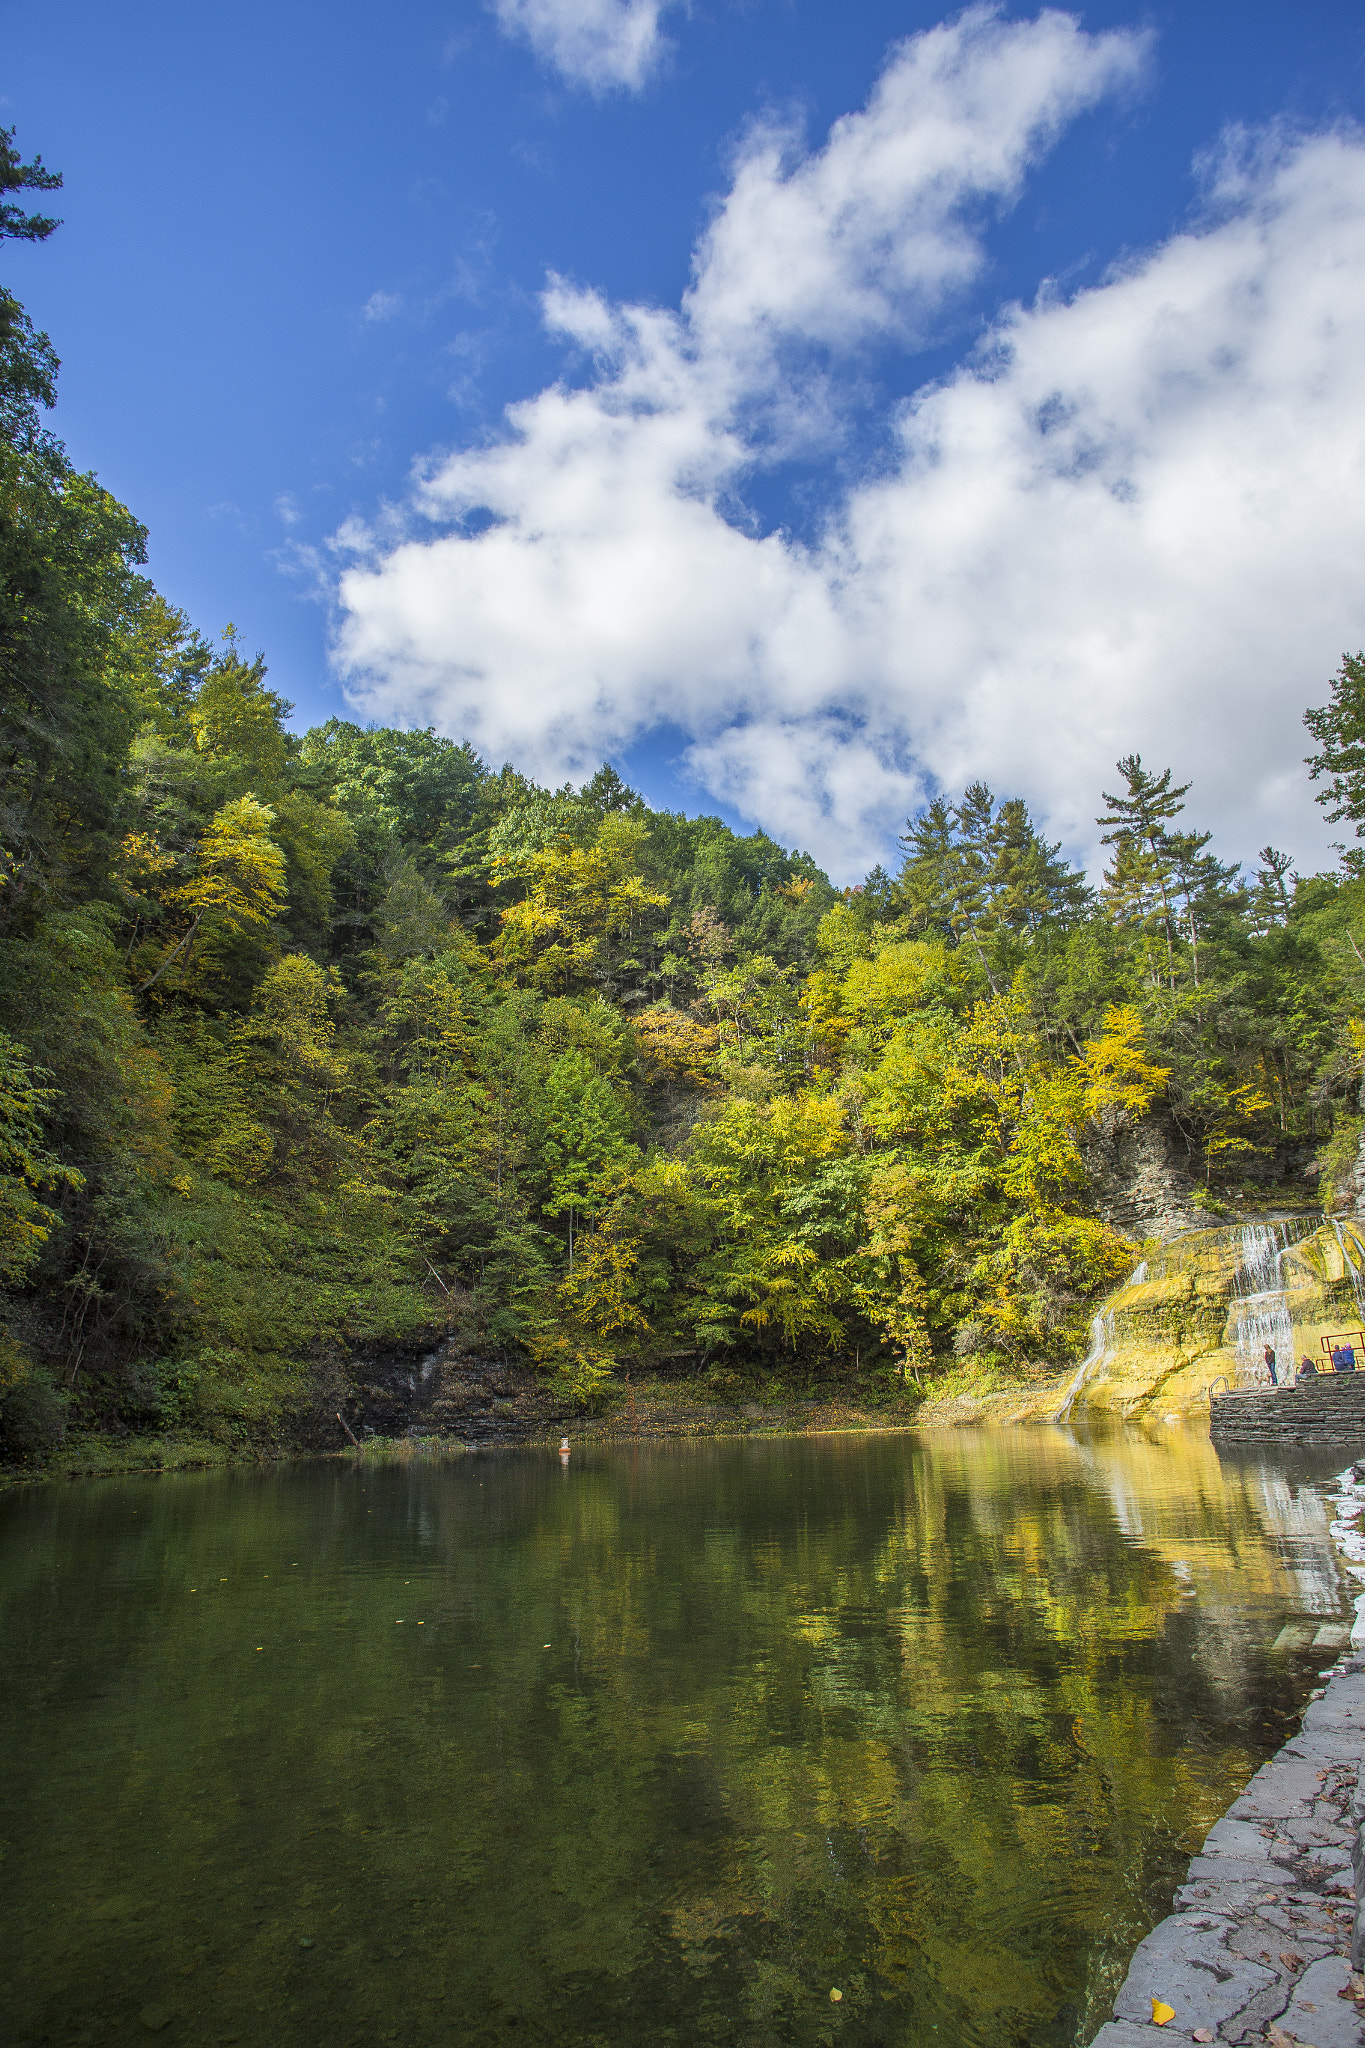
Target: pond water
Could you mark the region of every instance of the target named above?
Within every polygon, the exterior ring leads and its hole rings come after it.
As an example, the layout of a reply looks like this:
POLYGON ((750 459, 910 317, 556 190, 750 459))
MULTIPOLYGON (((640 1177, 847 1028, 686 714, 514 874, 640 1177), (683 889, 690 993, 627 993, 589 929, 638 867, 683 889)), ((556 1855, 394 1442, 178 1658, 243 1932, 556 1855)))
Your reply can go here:
POLYGON ((1219 1462, 1204 1438, 1178 1430, 1102 1438, 1041 1429, 658 1444, 463 1456, 388 1466, 327 1463, 37 1489, 0 1501, 0 2035, 9 2044, 422 2044, 917 2044, 917 2048, 1068 2048, 1091 2038, 1141 1933, 1162 1913, 1202 1833, 1280 1740, 1329 1654, 1286 1649, 1346 1612, 1320 1492, 1307 1479, 1219 1462))

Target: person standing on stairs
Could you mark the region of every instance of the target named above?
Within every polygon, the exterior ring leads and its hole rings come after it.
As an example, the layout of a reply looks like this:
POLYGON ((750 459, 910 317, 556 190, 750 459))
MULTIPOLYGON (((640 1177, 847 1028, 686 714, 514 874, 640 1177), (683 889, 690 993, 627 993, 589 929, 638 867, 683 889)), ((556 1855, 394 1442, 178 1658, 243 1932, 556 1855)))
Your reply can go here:
POLYGON ((1280 1383, 1278 1379, 1276 1356, 1276 1352, 1273 1346, 1267 1343, 1264 1349, 1264 1360, 1268 1370, 1272 1386, 1277 1388, 1280 1383))

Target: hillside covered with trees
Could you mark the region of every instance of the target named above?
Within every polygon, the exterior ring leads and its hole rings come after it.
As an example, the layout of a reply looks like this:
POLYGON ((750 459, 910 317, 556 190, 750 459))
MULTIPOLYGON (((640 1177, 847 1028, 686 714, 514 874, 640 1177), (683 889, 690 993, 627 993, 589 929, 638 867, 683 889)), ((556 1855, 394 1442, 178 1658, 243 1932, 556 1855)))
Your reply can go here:
MULTIPOLYGON (((449 1331, 474 1353, 529 1360, 573 1403, 600 1402, 623 1370, 667 1369, 731 1391, 846 1380, 907 1400, 963 1361, 1022 1376, 1078 1355, 1096 1294, 1129 1266, 1134 1248, 1100 1213, 1085 1154, 1095 1132, 1156 1115, 1214 1217, 1247 1178, 1341 1190, 1355 1171, 1365 999, 1365 866, 1353 847, 1335 875, 1300 876, 1270 847, 1252 876, 1219 861, 1172 774, 1127 757, 1097 803, 1112 861, 1096 888, 1036 832, 1023 802, 974 786, 909 822, 899 868, 840 893, 809 858, 718 821, 653 811, 606 766, 581 789, 548 790, 432 731, 366 730, 336 719, 298 736, 265 663, 230 630, 213 645, 144 576, 146 533, 45 426, 59 367, 47 337, 0 296, 0 1435, 9 1458, 40 1458, 68 1424, 102 1432, 183 1431, 231 1445, 287 1440, 323 1370, 343 1377, 357 1347, 449 1331)), ((1365 818, 1365 660, 1349 657, 1309 723, 1331 816, 1365 818)), ((56 225, 10 198, 54 181, 0 141, 1 231, 39 241, 56 225)))

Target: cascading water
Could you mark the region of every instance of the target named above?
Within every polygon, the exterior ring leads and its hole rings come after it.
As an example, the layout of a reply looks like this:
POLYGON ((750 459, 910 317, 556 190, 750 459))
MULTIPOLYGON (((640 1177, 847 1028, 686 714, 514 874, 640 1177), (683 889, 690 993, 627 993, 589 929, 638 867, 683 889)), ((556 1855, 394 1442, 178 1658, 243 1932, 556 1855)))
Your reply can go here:
MULTIPOLYGON (((1090 1345, 1066 1391, 1063 1403, 1052 1420, 1059 1422, 1068 1420, 1077 1397, 1088 1380, 1115 1351, 1115 1318, 1112 1310, 1101 1312, 1093 1318, 1090 1328, 1090 1345)), ((1144 1259, 1138 1263, 1124 1284, 1131 1287, 1145 1282, 1149 1276, 1148 1261, 1144 1259)))
POLYGON ((1241 1257, 1230 1302, 1232 1339, 1240 1370, 1249 1374, 1263 1372, 1265 1347, 1273 1348, 1280 1367, 1292 1374, 1294 1362, 1294 1332, 1283 1283, 1282 1259, 1292 1240, 1287 1223, 1245 1223, 1240 1232, 1241 1257))
POLYGON ((1202 1405, 1221 1379, 1246 1389, 1267 1385, 1264 1351, 1273 1348, 1280 1383, 1292 1380, 1298 1351, 1316 1355, 1325 1336, 1365 1325, 1365 1226, 1301 1212, 1184 1232, 1153 1250, 1103 1305, 1092 1323, 1086 1356, 1071 1374, 1053 1421, 1065 1422, 1083 1408, 1139 1416, 1160 1395, 1163 1416, 1202 1405))
MULTIPOLYGON (((1099 1312, 1092 1320, 1090 1328, 1090 1345, 1066 1391, 1063 1402, 1053 1419, 1058 1422, 1066 1422, 1083 1387, 1115 1350, 1115 1319, 1113 1310, 1099 1312)), ((1123 1285, 1132 1286, 1145 1282, 1149 1276, 1148 1261, 1144 1259, 1138 1263, 1123 1285)))
POLYGON ((1064 1422, 1069 1419, 1072 1408, 1082 1388, 1091 1374, 1099 1368, 1107 1354, 1112 1353, 1114 1338, 1114 1314, 1110 1311, 1095 1315, 1090 1326, 1090 1346, 1066 1391, 1063 1403, 1053 1419, 1057 1422, 1064 1422))
POLYGON ((1342 1256, 1344 1268, 1350 1280, 1358 1314, 1365 1325, 1365 1274, 1361 1271, 1359 1241, 1348 1238, 1338 1218, 1334 1216, 1331 1220, 1342 1256))

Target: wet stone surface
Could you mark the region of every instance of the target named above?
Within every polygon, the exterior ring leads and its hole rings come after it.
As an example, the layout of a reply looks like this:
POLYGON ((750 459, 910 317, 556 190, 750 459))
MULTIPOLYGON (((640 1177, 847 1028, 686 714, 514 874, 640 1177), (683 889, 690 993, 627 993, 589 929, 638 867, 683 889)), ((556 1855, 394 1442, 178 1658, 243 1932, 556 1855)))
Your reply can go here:
POLYGON ((1308 1706, 1300 1733, 1267 1763, 1209 1834, 1175 1900, 1175 1910, 1140 1944, 1114 2006, 1115 2018, 1096 2035, 1092 2048, 1154 2048, 1162 2041, 1269 2043, 1271 2048, 1358 2048, 1365 2039, 1365 1981, 1356 1973, 1365 1959, 1365 1914, 1356 1918, 1356 1889, 1365 1890, 1365 1861, 1360 1834, 1365 1798, 1359 1775, 1365 1748, 1365 1659, 1350 1658, 1332 1674, 1323 1697, 1308 1706))

